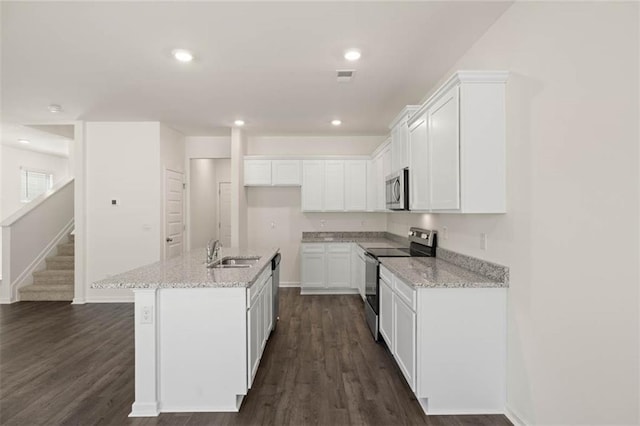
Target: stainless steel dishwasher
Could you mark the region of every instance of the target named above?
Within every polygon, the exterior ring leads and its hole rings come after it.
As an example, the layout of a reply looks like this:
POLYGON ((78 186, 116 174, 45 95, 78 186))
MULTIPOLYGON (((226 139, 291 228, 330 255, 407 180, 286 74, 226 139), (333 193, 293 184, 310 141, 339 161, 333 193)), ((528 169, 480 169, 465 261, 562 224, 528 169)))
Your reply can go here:
POLYGON ((277 326, 277 322, 279 319, 279 274, 281 255, 280 253, 277 253, 272 260, 272 281, 273 289, 272 287, 273 303, 273 325, 272 330, 275 330, 277 326))

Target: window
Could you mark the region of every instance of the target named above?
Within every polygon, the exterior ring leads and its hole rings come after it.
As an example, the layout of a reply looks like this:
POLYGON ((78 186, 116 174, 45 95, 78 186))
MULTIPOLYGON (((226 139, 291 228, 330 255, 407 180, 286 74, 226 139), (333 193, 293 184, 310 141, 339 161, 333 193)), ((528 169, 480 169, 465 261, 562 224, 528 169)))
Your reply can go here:
POLYGON ((24 203, 30 202, 35 198, 52 188, 53 182, 53 174, 43 171, 30 170, 22 168, 21 171, 21 201, 24 203))

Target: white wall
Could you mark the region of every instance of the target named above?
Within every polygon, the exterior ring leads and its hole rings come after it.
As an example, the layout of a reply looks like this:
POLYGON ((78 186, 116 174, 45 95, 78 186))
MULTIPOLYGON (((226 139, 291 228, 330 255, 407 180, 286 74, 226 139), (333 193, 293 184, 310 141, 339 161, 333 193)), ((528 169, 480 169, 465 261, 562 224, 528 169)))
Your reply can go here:
POLYGON ((185 138, 186 152, 186 158, 230 158, 231 154, 231 136, 204 136, 196 137, 190 136, 185 138))
POLYGON ((69 158, 42 153, 24 149, 20 149, 4 145, 0 145, 0 151, 2 151, 2 161, 1 165, 2 185, 1 189, 2 219, 10 216, 25 205, 21 200, 21 168, 33 169, 38 170, 47 171, 53 174, 53 180, 54 184, 69 177, 69 158))
MULTIPOLYGON (((282 253, 281 274, 281 284, 299 285, 300 281, 300 240, 303 232, 322 231, 384 231, 386 227, 386 218, 384 213, 301 213, 301 191, 299 187, 285 188, 247 187, 247 217, 248 243, 250 247, 279 247, 282 253), (271 227, 272 221, 276 227, 271 227)), ((248 155, 279 155, 292 156, 315 155, 370 155, 380 143, 384 142, 385 137, 277 137, 250 137, 248 141, 248 155)))
POLYGON ((411 224, 448 227, 449 239, 440 241, 443 247, 507 265, 511 268, 511 285, 509 290, 508 405, 513 412, 530 425, 631 425, 639 423, 638 292, 639 151, 638 146, 638 3, 593 2, 543 3, 521 2, 514 4, 460 60, 453 69, 504 69, 512 72, 507 88, 508 213, 504 215, 432 215, 388 214, 388 230, 403 235, 411 224), (481 251, 479 234, 488 233, 488 251, 481 251))
POLYGON ((85 124, 86 202, 86 296, 88 301, 111 300, 132 298, 132 290, 102 290, 89 288, 91 282, 160 260, 161 216, 162 200, 160 124, 156 122, 89 122, 85 124), (111 206, 111 199, 119 199, 119 205, 111 206))
POLYGON ((190 215, 191 248, 198 248, 205 247, 207 242, 211 238, 219 239, 218 224, 218 186, 220 182, 230 182, 230 159, 211 159, 190 159, 190 215))

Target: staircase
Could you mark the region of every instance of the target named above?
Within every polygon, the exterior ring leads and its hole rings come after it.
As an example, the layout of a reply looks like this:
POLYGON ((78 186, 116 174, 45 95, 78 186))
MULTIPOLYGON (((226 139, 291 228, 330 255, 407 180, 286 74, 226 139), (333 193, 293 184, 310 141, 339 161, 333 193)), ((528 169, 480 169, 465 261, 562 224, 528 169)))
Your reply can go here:
POLYGON ((74 234, 68 235, 68 242, 62 243, 57 246, 57 255, 46 258, 46 270, 33 272, 33 284, 28 286, 22 287, 19 291, 20 297, 20 301, 72 301, 74 294, 74 234))

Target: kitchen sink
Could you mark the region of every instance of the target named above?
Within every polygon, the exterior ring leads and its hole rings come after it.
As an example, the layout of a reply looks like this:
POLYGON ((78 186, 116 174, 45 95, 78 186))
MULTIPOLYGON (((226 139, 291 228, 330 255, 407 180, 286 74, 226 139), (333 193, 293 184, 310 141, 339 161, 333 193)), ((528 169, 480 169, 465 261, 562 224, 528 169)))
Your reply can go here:
POLYGON ((233 257, 227 256, 215 262, 212 267, 215 268, 248 268, 257 263, 260 257, 233 257))

